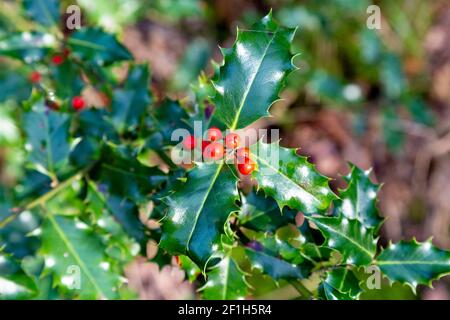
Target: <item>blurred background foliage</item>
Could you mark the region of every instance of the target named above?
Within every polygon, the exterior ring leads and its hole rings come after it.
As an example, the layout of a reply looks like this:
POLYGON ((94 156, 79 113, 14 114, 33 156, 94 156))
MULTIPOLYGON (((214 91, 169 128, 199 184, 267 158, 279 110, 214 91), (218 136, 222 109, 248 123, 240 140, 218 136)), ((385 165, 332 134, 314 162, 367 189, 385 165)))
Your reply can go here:
MULTIPOLYGON (((301 146, 301 153, 309 156, 322 173, 335 178, 332 183, 334 188, 344 187, 341 175, 348 173, 348 160, 363 168, 374 167, 373 178, 383 184, 379 206, 387 219, 382 236, 395 240, 408 239, 415 235, 422 241, 433 235, 435 244, 450 249, 450 202, 448 198, 450 172, 450 3, 445 0, 382 0, 378 1, 358 0, 209 0, 77 0, 83 11, 83 23, 100 26, 119 35, 138 61, 149 62, 152 70, 152 87, 162 98, 163 92, 189 106, 194 98, 189 85, 204 72, 210 75, 213 71, 210 60, 221 61, 221 55, 216 43, 223 47, 231 46, 238 27, 244 29, 272 8, 274 15, 283 25, 298 26, 293 51, 302 53, 294 62, 301 68, 289 77, 283 99, 271 108, 275 117, 259 121, 255 126, 281 129, 284 144, 291 147, 301 146), (382 18, 380 30, 371 30, 366 27, 367 9, 370 4, 380 5, 382 18)), ((32 70, 30 66, 20 66, 12 60, 0 58, 0 204, 7 204, 9 195, 3 186, 21 188, 15 184, 24 174, 21 130, 13 120, 20 112, 19 103, 30 95, 31 87, 28 77, 32 70)), ((0 231, 0 238, 15 243, 17 257, 25 257, 37 245, 23 234, 38 223, 38 217, 24 216, 0 231)), ((132 287, 136 277, 147 277, 151 287, 138 290, 141 297, 153 298, 155 290, 168 290, 155 297, 176 297, 169 291, 178 286, 162 286, 160 281, 168 281, 163 270, 159 279, 142 261, 131 267, 127 274, 132 287)), ((4 0, 0 4, 0 38, 12 31, 30 29, 30 23, 22 14, 18 1, 4 0)), ((289 298, 296 295, 291 287, 275 285, 261 275, 256 295, 262 298, 289 298)), ((392 287, 383 282, 383 290, 369 290, 362 298, 406 299, 414 297, 409 289, 400 285, 392 287)), ((421 288, 418 297, 424 299, 450 299, 449 280, 443 279, 435 284, 435 289, 421 288)), ((121 78, 121 69, 106 70, 121 78)), ((66 7, 76 2, 63 0, 66 7)), ((0 219, 7 210, 0 207, 0 219)), ((187 268, 192 265, 186 260, 183 265, 187 268)), ((192 275, 199 271, 191 269, 192 275)))

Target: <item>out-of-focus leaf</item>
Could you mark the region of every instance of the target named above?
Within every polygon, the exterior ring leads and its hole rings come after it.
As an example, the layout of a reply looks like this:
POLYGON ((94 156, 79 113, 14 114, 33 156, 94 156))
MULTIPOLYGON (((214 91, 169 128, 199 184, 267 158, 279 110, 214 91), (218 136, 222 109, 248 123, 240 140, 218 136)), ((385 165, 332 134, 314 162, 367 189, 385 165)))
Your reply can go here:
POLYGON ((121 28, 134 22, 136 18, 145 13, 145 7, 142 7, 144 3, 139 0, 128 0, 124 2, 120 0, 98 0, 94 1, 88 0, 78 0, 77 3, 86 10, 84 12, 95 25, 99 25, 107 30, 111 32, 117 32, 121 31, 121 28))
POLYGON ((173 80, 172 85, 175 90, 184 90, 188 89, 191 82, 196 79, 199 74, 205 67, 208 61, 210 55, 210 51, 209 44, 203 39, 195 39, 187 48, 185 53, 180 62, 176 77, 175 76, 173 80))
POLYGON ((132 59, 132 56, 128 50, 121 44, 117 40, 114 36, 98 28, 82 28, 72 34, 68 41, 73 57, 74 57, 83 61, 89 61, 100 66, 107 65, 117 61, 128 60, 132 59))
POLYGON ((93 138, 99 140, 107 140, 115 142, 119 141, 119 137, 114 128, 109 118, 109 113, 104 110, 92 109, 88 109, 79 113, 79 131, 81 135, 93 138))
POLYGON ((51 110, 46 107, 42 99, 33 106, 32 110, 26 113, 24 117, 24 129, 27 135, 27 148, 29 152, 29 158, 37 170, 46 173, 54 174, 67 163, 70 148, 68 138, 68 134, 70 122, 69 116, 60 112, 51 110))
POLYGON ((60 0, 24 0, 23 3, 26 13, 31 19, 45 26, 49 26, 58 25, 60 17, 59 10, 59 6, 60 0))
POLYGON ((100 158, 100 144, 97 140, 87 137, 89 138, 83 138, 73 149, 70 154, 70 163, 78 168, 84 168, 92 164, 100 158))
POLYGON ((406 106, 412 117, 415 122, 430 126, 434 124, 435 120, 434 116, 432 112, 431 106, 421 99, 416 97, 412 97, 406 101, 406 106))
POLYGON ((283 260, 269 255, 263 252, 257 251, 247 248, 246 247, 245 252, 250 261, 252 269, 258 269, 267 274, 275 280, 277 281, 283 279, 302 279, 307 278, 310 273, 310 267, 306 264, 302 264, 297 266, 289 263, 283 260))
POLYGON ((140 122, 142 116, 146 111, 151 102, 151 97, 149 92, 150 78, 149 70, 147 65, 133 65, 129 71, 127 80, 126 80, 123 88, 115 90, 113 96, 111 117, 113 123, 119 132, 122 133, 136 129, 140 122))
POLYGON ((0 54, 14 58, 20 59, 27 63, 35 62, 41 60, 52 50, 56 47, 57 42, 54 36, 50 34, 38 32, 15 32, 17 33, 12 33, 0 39, 0 54))
POLYGON ((145 203, 151 193, 160 188, 163 183, 167 181, 167 175, 156 167, 148 167, 136 160, 136 154, 125 148, 117 147, 105 147, 103 151, 102 163, 98 175, 98 182, 105 185, 110 193, 121 198, 127 198, 136 203, 145 203))
POLYGON ((402 68, 401 60, 398 56, 389 53, 384 55, 382 60, 380 72, 380 77, 384 92, 388 97, 393 99, 398 98, 404 93, 406 85, 406 80, 402 68))
POLYGON ((405 138, 404 128, 402 122, 393 106, 383 109, 383 131, 384 139, 386 144, 390 150, 396 152, 400 151, 400 150, 403 145, 405 138))
POLYGON ((0 252, 0 300, 8 300, 12 299, 16 300, 23 299, 28 299, 32 298, 36 295, 37 291, 36 285, 32 279, 23 271, 18 262, 14 261, 12 257, 4 253, 0 252))
POLYGON ((70 295, 78 297, 82 299, 113 299, 118 297, 117 291, 120 284, 119 276, 114 272, 110 271, 110 262, 105 254, 105 248, 89 226, 82 222, 75 219, 47 214, 42 227, 42 246, 39 253, 45 258, 45 267, 44 274, 52 274, 54 285, 59 287, 63 291, 70 295))
POLYGON ((29 97, 31 93, 31 84, 28 78, 19 70, 14 70, 5 66, 6 65, 0 64, 0 102, 3 102, 9 99, 12 99, 19 103, 29 97))
POLYGON ((70 60, 65 60, 63 63, 57 66, 53 66, 51 69, 51 74, 54 81, 57 96, 62 99, 66 98, 69 99, 80 94, 84 86, 84 82, 82 81, 81 74, 79 67, 70 60))
POLYGON ((109 211, 117 223, 121 225, 124 231, 131 237, 136 240, 139 244, 144 245, 147 239, 145 231, 145 227, 139 218, 139 209, 135 203, 126 198, 123 198, 114 193, 110 193, 104 185, 100 184, 96 185, 92 183, 89 186, 88 196, 90 207, 97 214, 97 219, 101 219, 101 213, 105 210, 109 211))
POLYGON ((174 130, 179 129, 190 129, 188 122, 189 116, 185 109, 177 102, 172 100, 166 100, 162 105, 153 110, 153 117, 148 117, 146 120, 146 126, 149 131, 149 134, 147 138, 146 146, 154 150, 158 150, 168 145, 175 145, 181 141, 172 141, 171 137, 174 130))

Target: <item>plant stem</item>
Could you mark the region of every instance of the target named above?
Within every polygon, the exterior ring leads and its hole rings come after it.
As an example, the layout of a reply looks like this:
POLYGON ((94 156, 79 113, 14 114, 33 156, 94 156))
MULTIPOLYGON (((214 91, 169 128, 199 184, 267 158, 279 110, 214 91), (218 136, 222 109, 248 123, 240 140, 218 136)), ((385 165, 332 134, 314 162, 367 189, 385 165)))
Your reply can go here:
POLYGON ((80 179, 85 171, 86 170, 82 170, 66 180, 59 184, 54 188, 32 201, 22 208, 17 208, 13 210, 13 214, 7 217, 7 218, 0 222, 0 228, 2 228, 9 224, 23 212, 27 210, 30 210, 38 206, 43 204, 69 185, 74 181, 80 179))
POLYGON ((313 295, 314 296, 312 292, 305 287, 301 281, 294 280, 290 280, 289 283, 300 293, 303 298, 308 299, 312 299, 313 295))

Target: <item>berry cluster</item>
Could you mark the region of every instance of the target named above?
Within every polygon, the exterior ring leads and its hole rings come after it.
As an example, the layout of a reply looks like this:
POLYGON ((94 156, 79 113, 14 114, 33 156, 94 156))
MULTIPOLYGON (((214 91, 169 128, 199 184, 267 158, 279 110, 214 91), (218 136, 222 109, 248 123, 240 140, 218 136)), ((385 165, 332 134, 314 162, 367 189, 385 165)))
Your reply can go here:
MULTIPOLYGON (((52 64, 57 67, 63 64, 65 60, 70 54, 69 49, 65 49, 62 54, 58 54, 54 55, 51 59, 52 64)), ((76 96, 72 98, 71 104, 74 110, 79 111, 83 110, 86 104, 84 99, 80 96, 76 96)), ((29 76, 29 81, 35 85, 37 85, 41 82, 42 78, 42 74, 37 71, 32 71, 29 76)), ((50 107, 53 109, 59 109, 59 105, 55 102, 50 102, 50 107)))
MULTIPOLYGON (((249 149, 245 147, 241 147, 241 139, 239 135, 235 133, 229 133, 224 140, 227 150, 231 150, 234 154, 237 165, 237 168, 240 173, 244 175, 250 175, 255 169, 256 163, 251 160, 251 154, 249 149)), ((223 136, 221 130, 215 127, 211 127, 206 133, 206 139, 201 141, 201 146, 203 157, 204 159, 216 161, 221 159, 225 156, 225 151, 223 143, 223 136)), ((188 135, 183 141, 183 146, 185 150, 194 150, 198 144, 196 137, 192 135, 188 135)))

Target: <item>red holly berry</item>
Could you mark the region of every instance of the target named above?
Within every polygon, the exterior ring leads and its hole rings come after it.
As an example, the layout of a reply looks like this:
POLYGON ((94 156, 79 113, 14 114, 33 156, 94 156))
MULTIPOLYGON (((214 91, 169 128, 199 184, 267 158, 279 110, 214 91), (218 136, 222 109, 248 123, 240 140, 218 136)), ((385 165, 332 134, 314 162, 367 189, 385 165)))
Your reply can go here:
POLYGON ((211 127, 207 132, 207 140, 212 141, 216 141, 222 139, 222 132, 216 127, 211 127))
POLYGON ((183 145, 184 149, 189 150, 191 150, 195 148, 196 144, 196 140, 194 136, 192 135, 188 135, 183 141, 183 145))
POLYGON ((40 72, 34 71, 31 73, 29 78, 32 83, 36 83, 35 84, 40 82, 41 78, 41 74, 39 73, 40 72))
POLYGON ((64 57, 60 55, 56 55, 52 57, 52 60, 53 64, 58 66, 59 65, 63 63, 64 61, 64 57))
POLYGON ((239 135, 235 133, 229 133, 225 138, 225 143, 228 149, 235 149, 238 147, 239 147, 241 140, 239 135))
POLYGON ((237 163, 245 163, 246 160, 250 158, 250 152, 249 148, 240 148, 236 150, 236 153, 237 163))
POLYGON ((238 163, 237 167, 239 172, 244 175, 248 175, 252 173, 255 169, 255 163, 251 160, 248 157, 245 162, 244 160, 244 163, 238 163))
POLYGON ((202 153, 205 149, 211 142, 209 141, 202 140, 202 153))
POLYGON ((224 148, 222 144, 217 142, 212 142, 214 143, 210 143, 205 149, 203 153, 204 158, 214 160, 218 160, 222 158, 224 154, 224 148))
POLYGON ((84 99, 80 96, 77 96, 72 99, 72 105, 74 109, 78 111, 83 109, 85 107, 85 103, 84 99))

